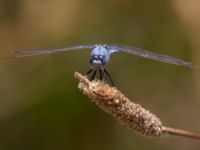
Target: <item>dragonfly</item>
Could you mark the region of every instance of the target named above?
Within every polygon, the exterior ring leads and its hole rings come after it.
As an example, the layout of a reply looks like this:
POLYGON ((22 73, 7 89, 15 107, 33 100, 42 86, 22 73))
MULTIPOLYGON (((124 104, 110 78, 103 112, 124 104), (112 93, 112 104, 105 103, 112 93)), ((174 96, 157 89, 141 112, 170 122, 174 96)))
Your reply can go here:
POLYGON ((37 50, 28 50, 15 52, 11 57, 13 58, 17 58, 30 56, 44 54, 67 51, 85 49, 91 49, 91 55, 90 53, 89 63, 91 64, 91 68, 89 70, 86 74, 89 78, 91 80, 93 80, 97 78, 100 80, 105 81, 110 81, 114 87, 114 83, 109 72, 105 69, 105 65, 109 63, 109 61, 111 54, 118 52, 123 52, 143 57, 145 58, 163 62, 167 63, 181 66, 190 68, 194 68, 197 66, 195 66, 191 63, 177 58, 166 55, 156 53, 139 48, 124 45, 104 44, 88 44, 86 45, 75 45, 63 48, 56 48, 37 50), (98 73, 98 78, 97 76, 98 73))

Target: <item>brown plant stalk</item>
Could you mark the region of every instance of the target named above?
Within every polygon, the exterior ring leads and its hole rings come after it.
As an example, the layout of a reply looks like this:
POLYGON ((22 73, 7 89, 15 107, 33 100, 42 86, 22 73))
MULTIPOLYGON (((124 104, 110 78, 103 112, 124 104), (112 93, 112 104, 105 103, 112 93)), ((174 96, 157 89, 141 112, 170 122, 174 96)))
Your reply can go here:
POLYGON ((103 82, 96 80, 98 81, 90 81, 84 76, 76 72, 75 71, 75 76, 79 81, 79 83, 78 88, 91 99, 92 102, 94 102, 103 110, 119 120, 124 126, 133 130, 145 136, 158 137, 169 134, 174 135, 192 138, 199 139, 200 139, 200 134, 196 134, 191 132, 173 128, 163 126, 162 123, 159 118, 147 110, 143 108, 140 104, 136 104, 128 99, 125 95, 116 88, 115 87, 111 87, 107 84, 103 82))

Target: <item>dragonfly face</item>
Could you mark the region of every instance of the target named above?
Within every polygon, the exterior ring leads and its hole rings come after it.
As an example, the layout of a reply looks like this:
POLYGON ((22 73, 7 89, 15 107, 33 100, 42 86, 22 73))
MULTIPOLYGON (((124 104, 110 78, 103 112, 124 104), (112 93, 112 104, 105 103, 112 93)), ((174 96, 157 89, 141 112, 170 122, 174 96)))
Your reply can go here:
POLYGON ((90 58, 89 63, 90 61, 90 63, 93 67, 94 68, 98 69, 99 68, 100 68, 107 63, 105 61, 105 56, 103 55, 92 55, 90 58))
POLYGON ((94 47, 91 53, 90 59, 89 61, 91 65, 92 65, 94 69, 99 69, 103 67, 104 65, 108 63, 110 55, 110 53, 107 47, 102 45, 98 45, 100 46, 96 46, 95 49, 94 47))

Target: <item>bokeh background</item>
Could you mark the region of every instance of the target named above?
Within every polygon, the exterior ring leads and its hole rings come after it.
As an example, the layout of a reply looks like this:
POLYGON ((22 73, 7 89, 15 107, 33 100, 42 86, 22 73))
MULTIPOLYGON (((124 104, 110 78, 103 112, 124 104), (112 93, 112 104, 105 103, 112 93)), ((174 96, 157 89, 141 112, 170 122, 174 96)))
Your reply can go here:
MULTIPOLYGON (((171 136, 160 138, 146 138, 126 129, 114 119, 101 110, 77 89, 77 82, 73 76, 74 71, 85 73, 90 67, 88 61, 90 50, 57 53, 24 58, 20 59, 0 61, 0 150, 58 150, 66 149, 73 150, 130 150, 134 149, 175 150, 200 150, 200 141, 171 136)), ((76 44, 101 43, 109 43, 122 44, 139 47, 159 53, 166 54, 190 61, 200 66, 200 1, 194 0, 187 1, 183 0, 122 0, 8 0, 0 0, 0 57, 3 58, 17 50, 32 49, 40 49, 56 47, 63 47, 76 44)), ((200 133, 200 69, 193 70, 137 57, 122 53, 118 53, 113 55, 107 68, 110 72, 118 88, 126 94, 129 98, 155 113, 162 120, 165 125, 188 130, 200 133)))

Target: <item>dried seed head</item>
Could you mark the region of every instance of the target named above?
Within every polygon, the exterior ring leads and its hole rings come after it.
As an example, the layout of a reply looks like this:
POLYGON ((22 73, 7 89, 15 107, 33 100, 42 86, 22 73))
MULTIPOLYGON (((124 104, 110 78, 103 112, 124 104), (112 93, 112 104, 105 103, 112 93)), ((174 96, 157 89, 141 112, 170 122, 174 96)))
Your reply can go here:
POLYGON ((127 98, 127 97, 114 87, 111 87, 107 84, 101 81, 90 81, 84 76, 76 72, 75 73, 75 77, 79 80, 79 84, 78 86, 80 90, 90 98, 92 102, 94 102, 103 110, 119 120, 120 122, 128 128, 132 129, 137 132, 143 135, 147 136, 158 137, 165 134, 171 134, 183 136, 188 137, 196 138, 200 139, 200 135, 194 134, 190 132, 185 131, 171 128, 162 126, 162 124, 159 118, 158 118, 140 105, 134 103, 127 98))

